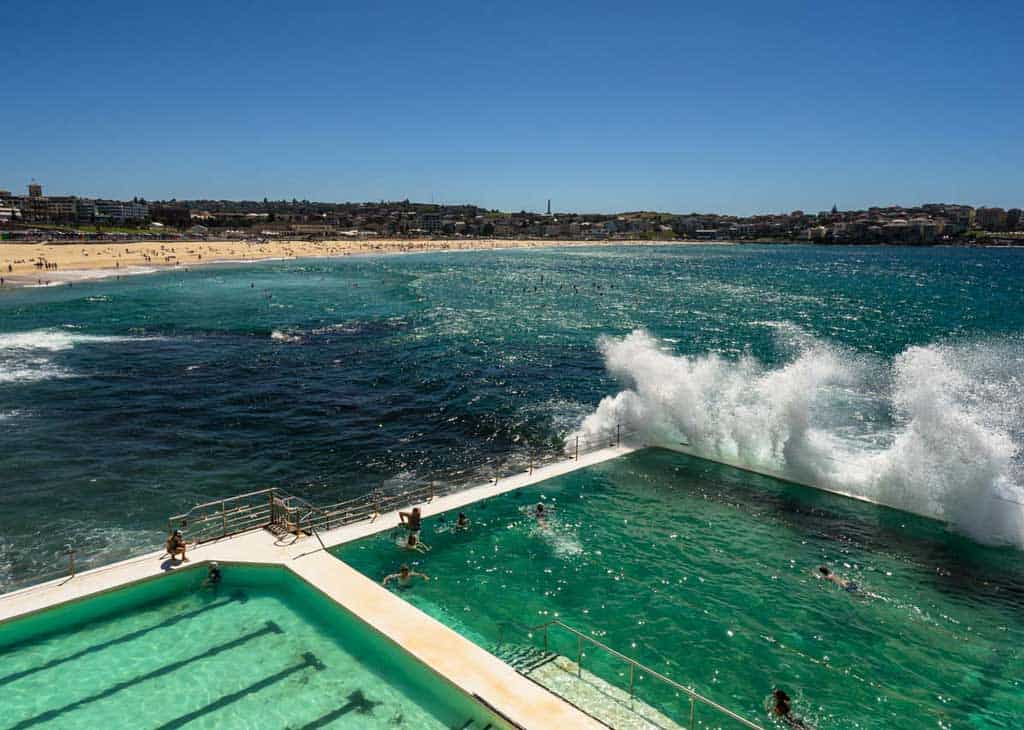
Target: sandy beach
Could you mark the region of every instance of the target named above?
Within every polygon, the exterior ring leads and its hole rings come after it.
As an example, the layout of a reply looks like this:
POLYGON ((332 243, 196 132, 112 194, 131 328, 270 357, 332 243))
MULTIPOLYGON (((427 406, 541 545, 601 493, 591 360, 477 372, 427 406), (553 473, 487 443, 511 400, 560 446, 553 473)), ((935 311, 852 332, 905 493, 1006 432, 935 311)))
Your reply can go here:
POLYGON ((540 240, 456 239, 356 239, 352 240, 248 242, 239 241, 95 242, 0 243, 0 275, 4 280, 4 286, 50 286, 92 279, 150 273, 165 268, 190 267, 220 263, 354 255, 393 254, 439 251, 610 245, 645 245, 675 243, 705 243, 709 242, 540 240))

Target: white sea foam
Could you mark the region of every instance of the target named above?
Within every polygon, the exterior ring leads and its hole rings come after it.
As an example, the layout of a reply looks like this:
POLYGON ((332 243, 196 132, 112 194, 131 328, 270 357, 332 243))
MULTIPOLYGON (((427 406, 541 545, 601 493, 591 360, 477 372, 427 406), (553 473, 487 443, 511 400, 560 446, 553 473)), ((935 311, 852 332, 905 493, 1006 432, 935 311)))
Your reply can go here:
POLYGON ((1024 545, 1024 481, 1020 463, 1024 424, 1024 348, 1020 342, 940 344, 908 348, 891 362, 864 356, 815 339, 794 326, 772 322, 789 357, 784 364, 770 368, 749 355, 733 360, 714 354, 683 356, 674 354, 641 329, 621 339, 606 338, 599 343, 608 369, 626 388, 616 395, 605 398, 574 434, 595 440, 621 422, 639 431, 646 442, 667 444, 688 443, 694 453, 944 520, 981 542, 1024 545))
POLYGON ((21 383, 52 379, 72 377, 72 373, 51 363, 45 359, 34 359, 14 364, 0 358, 0 383, 21 383))
POLYGON ((153 339, 151 338, 135 338, 119 336, 111 336, 80 334, 73 331, 57 329, 42 329, 24 332, 8 333, 0 333, 0 353, 7 351, 18 351, 41 350, 53 352, 71 349, 78 343, 103 343, 120 342, 135 339, 153 339))
POLYGON ((72 377, 73 373, 57 365, 50 359, 49 354, 69 350, 80 344, 98 344, 157 339, 152 337, 129 337, 82 334, 70 329, 43 329, 11 333, 0 333, 0 383, 20 383, 59 378, 72 377))
POLYGON ((273 330, 270 336, 272 340, 279 342, 300 342, 302 339, 301 335, 289 332, 278 330, 273 330))

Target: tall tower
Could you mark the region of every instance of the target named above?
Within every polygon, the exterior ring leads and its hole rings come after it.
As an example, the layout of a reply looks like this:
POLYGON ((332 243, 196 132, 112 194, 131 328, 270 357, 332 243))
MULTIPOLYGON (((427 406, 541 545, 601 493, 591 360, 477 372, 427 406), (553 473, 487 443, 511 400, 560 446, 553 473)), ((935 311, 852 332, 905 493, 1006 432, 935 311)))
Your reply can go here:
POLYGON ((31 198, 42 198, 42 185, 38 183, 33 182, 28 185, 28 196, 31 198))
POLYGON ((547 215, 550 216, 551 214, 551 201, 549 198, 547 201, 547 215))

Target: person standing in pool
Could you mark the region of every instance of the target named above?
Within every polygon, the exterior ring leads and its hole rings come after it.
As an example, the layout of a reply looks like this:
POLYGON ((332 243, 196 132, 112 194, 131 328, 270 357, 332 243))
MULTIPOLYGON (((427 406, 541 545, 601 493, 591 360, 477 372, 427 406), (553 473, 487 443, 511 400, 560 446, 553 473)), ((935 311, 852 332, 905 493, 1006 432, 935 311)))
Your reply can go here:
POLYGON ((408 529, 410 533, 416 534, 420 533, 422 520, 420 508, 415 506, 411 512, 406 512, 400 511, 399 516, 400 522, 408 529))
POLYGON ((394 573, 387 576, 382 580, 382 585, 386 587, 392 580, 397 580, 398 584, 400 588, 407 588, 411 587, 414 577, 422 578, 425 582, 431 579, 425 574, 413 571, 407 564, 403 564, 398 573, 394 573))

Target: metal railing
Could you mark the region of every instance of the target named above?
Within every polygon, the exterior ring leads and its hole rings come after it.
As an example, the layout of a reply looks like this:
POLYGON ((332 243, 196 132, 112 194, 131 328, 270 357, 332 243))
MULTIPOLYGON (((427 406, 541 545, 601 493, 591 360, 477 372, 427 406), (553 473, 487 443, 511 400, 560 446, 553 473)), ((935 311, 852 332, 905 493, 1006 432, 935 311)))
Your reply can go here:
MULTIPOLYGON (((363 495, 325 505, 318 505, 278 488, 268 488, 198 504, 187 511, 168 519, 168 531, 181 530, 187 542, 198 544, 235 535, 255 529, 273 528, 281 532, 311 534, 315 531, 325 531, 372 519, 382 514, 430 502, 437 497, 453 493, 468 485, 451 478, 440 484, 434 481, 399 490, 389 489, 385 483, 363 495)), ((550 453, 546 459, 533 452, 514 460, 502 460, 490 465, 491 482, 496 483, 507 476, 524 473, 532 474, 536 468, 565 461, 566 457, 578 461, 582 455, 600 449, 621 445, 623 439, 634 435, 633 431, 618 425, 601 433, 574 437, 563 450, 561 459, 550 453)), ((479 479, 479 469, 469 483, 479 479)))
MULTIPOLYGON (((429 502, 438 497, 479 485, 483 478, 489 478, 492 483, 521 474, 533 474, 536 469, 573 460, 593 451, 619 445, 637 435, 633 430, 618 425, 602 432, 574 437, 549 450, 516 450, 508 454, 463 470, 456 471, 430 482, 422 482, 408 488, 397 490, 381 483, 363 495, 325 505, 317 505, 278 488, 267 488, 197 504, 185 512, 170 517, 167 522, 168 533, 181 530, 187 542, 194 545, 259 529, 269 528, 298 535, 328 530, 375 518, 387 512, 429 502)), ((64 551, 55 552, 49 566, 34 569, 28 574, 0 584, 1 594, 57 579, 70 578, 82 570, 94 570, 113 561, 130 559, 134 556, 102 551, 78 551, 68 545, 64 551)))
POLYGON ((689 702, 688 723, 689 730, 694 730, 698 704, 708 707, 750 730, 764 730, 761 726, 752 722, 712 700, 589 636, 557 619, 539 625, 530 627, 514 621, 499 622, 498 646, 505 643, 506 628, 512 627, 526 633, 530 639, 538 632, 542 632, 544 652, 554 653, 550 649, 549 633, 552 628, 561 629, 575 638, 577 646, 576 665, 577 677, 582 678, 585 645, 596 647, 611 657, 624 663, 629 667, 629 682, 628 693, 631 704, 636 697, 636 682, 638 674, 649 676, 677 693, 688 697, 689 702))
POLYGON ((288 509, 285 501, 289 496, 273 487, 195 505, 185 513, 170 517, 168 521, 168 531, 181 530, 186 539, 198 543, 205 542, 268 526, 280 520, 288 509))

